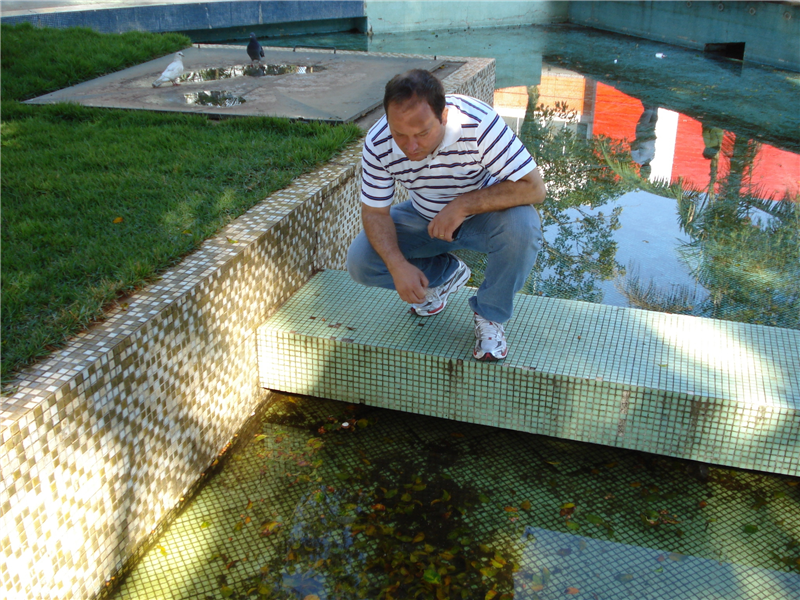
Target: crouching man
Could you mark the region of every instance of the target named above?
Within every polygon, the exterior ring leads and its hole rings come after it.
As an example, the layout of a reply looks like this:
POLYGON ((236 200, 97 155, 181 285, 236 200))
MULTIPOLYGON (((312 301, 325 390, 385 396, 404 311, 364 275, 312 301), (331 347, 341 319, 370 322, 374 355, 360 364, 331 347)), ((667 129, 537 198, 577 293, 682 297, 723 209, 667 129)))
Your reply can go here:
POLYGON ((446 307, 448 296, 467 283, 471 275, 468 266, 450 251, 466 248, 488 254, 484 281, 469 302, 474 315, 476 341, 472 355, 479 360, 503 360, 508 353, 504 324, 512 316, 514 295, 523 287, 541 245, 541 223, 535 205, 543 202, 547 191, 534 159, 493 108, 476 99, 459 95, 445 95, 441 82, 425 70, 413 70, 393 78, 386 84, 384 100, 385 115, 367 133, 362 156, 363 171, 361 192, 363 229, 349 248, 346 266, 352 278, 363 285, 394 289, 418 316, 434 316, 446 307), (392 206, 397 182, 408 190, 409 201, 392 206))

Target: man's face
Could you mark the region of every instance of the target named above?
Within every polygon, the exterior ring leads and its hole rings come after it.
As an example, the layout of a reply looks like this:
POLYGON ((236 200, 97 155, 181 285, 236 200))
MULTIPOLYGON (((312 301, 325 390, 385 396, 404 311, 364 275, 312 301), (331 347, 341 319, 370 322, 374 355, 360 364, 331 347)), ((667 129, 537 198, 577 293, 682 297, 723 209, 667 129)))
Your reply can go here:
POLYGON ((415 96, 402 103, 393 102, 388 105, 387 118, 390 130, 395 141, 406 156, 412 161, 418 161, 422 160, 438 148, 444 137, 447 118, 447 107, 443 112, 441 121, 438 120, 429 104, 415 96))

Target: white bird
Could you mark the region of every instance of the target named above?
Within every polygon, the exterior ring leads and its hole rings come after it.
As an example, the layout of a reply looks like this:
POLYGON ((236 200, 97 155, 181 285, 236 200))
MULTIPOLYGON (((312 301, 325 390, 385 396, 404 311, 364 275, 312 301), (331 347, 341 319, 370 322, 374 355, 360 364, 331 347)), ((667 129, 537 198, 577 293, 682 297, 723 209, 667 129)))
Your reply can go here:
POLYGON ((176 80, 183 74, 184 66, 182 61, 183 53, 181 52, 177 52, 174 59, 163 72, 159 78, 152 83, 153 87, 160 87, 161 84, 171 80, 174 87, 180 85, 176 80))

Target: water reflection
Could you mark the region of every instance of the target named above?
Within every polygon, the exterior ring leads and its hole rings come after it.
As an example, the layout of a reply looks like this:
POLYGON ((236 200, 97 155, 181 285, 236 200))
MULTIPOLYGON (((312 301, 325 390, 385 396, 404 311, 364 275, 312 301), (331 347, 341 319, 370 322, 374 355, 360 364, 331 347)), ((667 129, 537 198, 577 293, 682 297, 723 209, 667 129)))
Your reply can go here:
MULTIPOLYGON (((508 88, 495 92, 495 107, 534 153, 550 189, 542 212, 545 237, 543 252, 523 292, 595 302, 618 303, 628 306, 800 329, 800 155, 743 137, 715 125, 639 100, 608 85, 566 70, 544 66, 540 86, 508 88), (615 258, 620 245, 660 235, 657 230, 625 230, 620 221, 628 195, 645 193, 673 200, 671 215, 680 225, 683 239, 675 243, 668 258, 681 266, 681 273, 673 273, 670 281, 654 278, 660 265, 636 260, 622 266, 615 258)), ((483 265, 481 256, 464 255, 475 266, 473 284, 480 283, 483 265)), ((664 210, 663 203, 653 202, 653 210, 664 210)))
POLYGON ((322 71, 327 68, 319 65, 264 64, 255 66, 247 65, 236 65, 228 67, 203 69, 195 71, 187 71, 179 78, 179 82, 201 82, 221 80, 249 76, 249 77, 274 76, 288 74, 309 74, 322 71))
POLYGON ((790 598, 800 594, 800 579, 795 575, 690 556, 678 553, 561 533, 535 527, 527 527, 524 534, 527 543, 522 553, 522 568, 514 577, 514 598, 560 598, 570 594, 588 598, 660 598, 667 597, 671 600, 695 600, 699 598, 724 598, 732 600, 749 600, 753 598, 790 598))
POLYGON ((246 102, 245 98, 238 96, 231 92, 227 91, 220 91, 212 90, 183 94, 187 104, 196 105, 222 107, 231 107, 238 106, 246 102))

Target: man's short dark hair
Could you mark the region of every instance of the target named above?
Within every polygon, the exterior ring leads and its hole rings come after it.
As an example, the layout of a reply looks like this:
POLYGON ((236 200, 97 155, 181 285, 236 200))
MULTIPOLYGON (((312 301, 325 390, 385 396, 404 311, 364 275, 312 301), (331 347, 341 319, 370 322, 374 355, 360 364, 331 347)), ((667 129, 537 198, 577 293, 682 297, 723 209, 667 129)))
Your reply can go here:
POLYGON ((388 114, 388 106, 394 102, 401 103, 415 97, 428 103, 437 119, 441 122, 446 103, 444 89, 440 80, 424 69, 413 69, 392 78, 386 85, 384 99, 384 109, 388 114))

